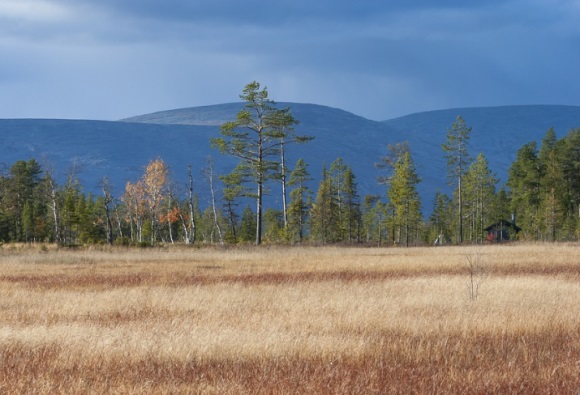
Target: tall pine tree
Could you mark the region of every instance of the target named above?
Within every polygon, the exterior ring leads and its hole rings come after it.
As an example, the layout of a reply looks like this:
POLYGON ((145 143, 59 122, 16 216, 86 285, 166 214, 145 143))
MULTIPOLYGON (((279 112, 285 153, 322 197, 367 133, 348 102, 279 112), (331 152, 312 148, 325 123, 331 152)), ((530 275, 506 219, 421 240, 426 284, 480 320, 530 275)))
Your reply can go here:
POLYGON ((464 190, 463 183, 464 178, 468 170, 471 160, 467 149, 472 128, 468 127, 462 117, 458 116, 451 128, 447 130, 447 140, 442 146, 447 160, 449 183, 457 183, 457 210, 458 230, 457 241, 463 243, 463 210, 464 208, 463 195, 464 190))
MULTIPOLYGON (((217 148, 222 152, 233 156, 241 160, 238 169, 243 169, 250 178, 255 187, 255 191, 252 195, 256 200, 256 221, 255 244, 261 244, 262 234, 263 199, 266 192, 266 184, 269 179, 281 179, 281 168, 278 158, 288 132, 296 121, 287 110, 280 110, 275 107, 275 103, 268 98, 268 92, 266 88, 261 89, 257 81, 246 85, 240 97, 245 103, 244 109, 238 113, 235 121, 224 123, 220 129, 223 137, 211 139, 212 146, 217 148)), ((242 180, 246 180, 245 176, 242 180)))

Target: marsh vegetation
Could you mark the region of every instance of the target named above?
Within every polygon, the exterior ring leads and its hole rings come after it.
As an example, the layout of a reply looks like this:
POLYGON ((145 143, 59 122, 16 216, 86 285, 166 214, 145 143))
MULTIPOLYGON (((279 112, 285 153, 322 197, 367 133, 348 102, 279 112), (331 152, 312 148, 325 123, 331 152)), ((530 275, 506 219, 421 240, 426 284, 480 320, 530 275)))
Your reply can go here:
POLYGON ((578 244, 513 244, 482 247, 394 248, 204 248, 139 249, 95 248, 70 251, 51 247, 3 246, 0 250, 0 393, 206 393, 210 394, 309 393, 576 393, 580 368, 580 261, 578 244), (485 269, 485 281, 478 282, 477 297, 472 294, 474 256, 485 269))

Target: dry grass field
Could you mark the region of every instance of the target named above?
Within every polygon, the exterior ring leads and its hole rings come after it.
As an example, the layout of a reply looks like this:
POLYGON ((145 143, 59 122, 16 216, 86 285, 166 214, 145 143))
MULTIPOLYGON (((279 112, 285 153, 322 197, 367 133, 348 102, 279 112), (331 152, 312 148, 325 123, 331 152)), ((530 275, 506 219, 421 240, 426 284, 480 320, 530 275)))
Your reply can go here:
POLYGON ((168 394, 407 394, 440 393, 580 394, 580 244, 514 244, 493 246, 418 248, 309 248, 185 249, 92 249, 71 251, 21 246, 3 246, 0 250, 0 393, 68 394, 143 393, 168 394))

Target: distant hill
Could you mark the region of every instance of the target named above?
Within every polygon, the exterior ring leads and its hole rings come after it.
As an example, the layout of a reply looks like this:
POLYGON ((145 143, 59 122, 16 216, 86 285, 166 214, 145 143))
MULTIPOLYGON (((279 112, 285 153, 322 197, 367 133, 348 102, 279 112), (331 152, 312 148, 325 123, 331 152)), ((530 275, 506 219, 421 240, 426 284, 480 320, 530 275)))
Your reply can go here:
MULTIPOLYGON (((446 132, 458 114, 473 128, 470 151, 474 156, 483 151, 490 162, 491 167, 505 183, 508 169, 517 151, 525 142, 541 139, 550 127, 554 127, 558 136, 563 136, 569 129, 580 126, 580 107, 560 106, 519 106, 454 109, 419 113, 381 122, 372 121, 342 110, 313 104, 279 103, 280 107, 291 107, 293 115, 300 121, 297 132, 314 136, 315 140, 305 145, 290 147, 289 163, 291 167, 300 156, 310 165, 309 169, 315 180, 311 187, 316 188, 323 164, 330 165, 339 155, 352 167, 357 178, 361 197, 368 193, 384 194, 385 188, 375 183, 379 173, 374 165, 386 152, 387 145, 408 140, 423 182, 419 186, 426 213, 431 211, 431 200, 436 189, 451 191, 446 182, 446 168, 441 145, 445 140, 446 132)), ((206 186, 201 173, 208 156, 213 157, 217 173, 229 172, 236 161, 210 148, 209 138, 219 136, 219 125, 226 121, 235 119, 236 113, 243 107, 242 103, 225 104, 165 111, 128 118, 116 122, 81 120, 42 120, 36 119, 0 120, 0 162, 10 164, 17 160, 33 158, 54 164, 61 181, 73 163, 81 164, 82 172, 78 175, 86 189, 98 193, 99 178, 110 177, 120 195, 127 180, 136 180, 142 173, 143 168, 150 160, 160 157, 171 165, 173 177, 178 185, 186 185, 186 164, 192 164, 200 197, 204 202, 206 186)), ((272 204, 276 204, 277 194, 273 194, 272 204)))

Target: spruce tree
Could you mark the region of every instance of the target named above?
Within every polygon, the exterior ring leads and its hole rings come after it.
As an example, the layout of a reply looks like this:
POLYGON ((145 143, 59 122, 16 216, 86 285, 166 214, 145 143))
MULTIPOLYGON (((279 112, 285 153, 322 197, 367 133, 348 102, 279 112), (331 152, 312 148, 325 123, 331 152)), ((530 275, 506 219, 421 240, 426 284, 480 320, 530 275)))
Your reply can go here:
POLYGON ((516 155, 516 159, 511 165, 508 172, 509 175, 507 184, 510 189, 511 195, 511 208, 517 219, 519 225, 522 229, 523 237, 533 239, 539 235, 540 227, 539 215, 540 207, 540 191, 541 171, 536 142, 531 142, 526 144, 519 149, 516 155))
POLYGON ((278 243, 284 240, 284 233, 285 229, 284 224, 283 211, 279 210, 276 210, 272 208, 268 208, 264 214, 264 237, 267 242, 272 243, 278 243))
POLYGON ((292 241, 302 242, 304 238, 304 230, 309 210, 308 199, 310 192, 306 182, 311 180, 310 174, 308 173, 307 166, 303 159, 299 159, 297 162, 288 182, 289 186, 294 187, 290 193, 290 202, 288 208, 288 216, 287 237, 292 241))
POLYGON ((356 178, 350 166, 346 170, 344 178, 343 190, 344 192, 344 220, 346 231, 346 240, 350 242, 354 240, 360 243, 361 221, 360 197, 358 196, 356 178))
POLYGON ((31 236, 33 228, 32 224, 35 217, 34 209, 39 198, 38 187, 41 181, 42 170, 39 164, 36 160, 32 159, 28 161, 16 161, 10 168, 8 177, 4 179, 4 189, 2 197, 2 202, 5 212, 5 217, 11 230, 10 235, 10 240, 20 242, 24 241, 31 236), (28 206, 25 214, 24 211, 26 206, 28 206), (26 229, 22 229, 26 225, 26 229))
POLYGON ((225 214, 228 220, 229 230, 226 237, 232 242, 236 243, 238 239, 237 230, 238 216, 237 211, 239 198, 244 195, 244 188, 241 181, 242 176, 240 172, 234 170, 233 172, 227 175, 220 176, 220 180, 223 182, 224 186, 222 194, 223 196, 224 205, 223 205, 225 214))
POLYGON ((517 218, 511 218, 513 213, 511 207, 511 198, 510 194, 503 185, 496 194, 491 209, 491 222, 496 222, 503 219, 505 220, 510 219, 514 219, 517 223, 517 218))
POLYGON ((566 187, 561 160, 558 141, 552 127, 547 132, 540 149, 538 156, 541 174, 540 181, 540 215, 542 218, 541 228, 545 239, 552 241, 556 241, 557 237, 557 231, 562 228, 564 220, 566 193, 566 187))
POLYGON ((580 239, 580 142, 580 128, 570 130, 564 138, 560 142, 559 153, 562 169, 563 180, 565 192, 564 210, 565 220, 564 226, 566 233, 566 239, 580 239))
POLYGON ((337 195, 334 186, 333 181, 330 177, 326 167, 323 167, 322 177, 317 192, 315 201, 312 206, 310 219, 311 227, 311 234, 314 239, 324 244, 338 241, 340 236, 339 208, 337 200, 337 195))
POLYGON ((345 192, 346 194, 345 185, 346 177, 348 166, 344 163, 343 158, 339 157, 332 163, 331 163, 329 175, 331 184, 331 188, 334 194, 334 199, 337 205, 337 217, 336 219, 338 227, 338 233, 336 241, 345 239, 346 231, 346 201, 345 192))
POLYGON ((240 227, 239 232, 239 240, 246 242, 250 242, 254 239, 255 235, 256 223, 256 219, 255 214, 250 207, 251 206, 246 206, 244 210, 242 211, 240 227))

